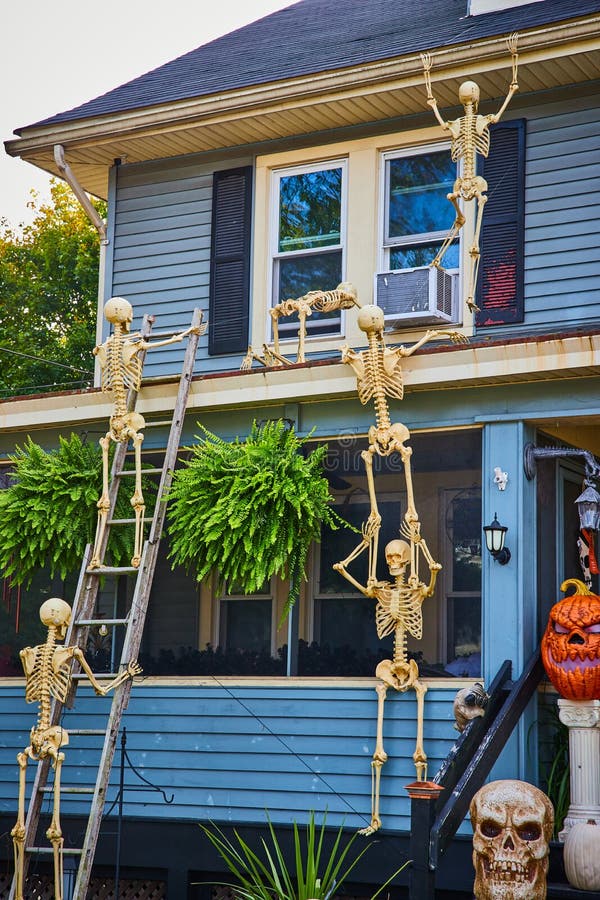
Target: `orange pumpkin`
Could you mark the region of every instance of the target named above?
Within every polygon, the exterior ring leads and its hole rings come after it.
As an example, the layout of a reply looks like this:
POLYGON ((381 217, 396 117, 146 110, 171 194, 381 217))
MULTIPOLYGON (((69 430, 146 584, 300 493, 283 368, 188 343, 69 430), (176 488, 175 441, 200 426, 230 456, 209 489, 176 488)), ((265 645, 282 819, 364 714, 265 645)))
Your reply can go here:
POLYGON ((600 596, 593 594, 583 595, 578 593, 560 600, 551 609, 547 627, 541 642, 542 659, 548 677, 562 697, 572 700, 585 700, 600 699, 600 596))

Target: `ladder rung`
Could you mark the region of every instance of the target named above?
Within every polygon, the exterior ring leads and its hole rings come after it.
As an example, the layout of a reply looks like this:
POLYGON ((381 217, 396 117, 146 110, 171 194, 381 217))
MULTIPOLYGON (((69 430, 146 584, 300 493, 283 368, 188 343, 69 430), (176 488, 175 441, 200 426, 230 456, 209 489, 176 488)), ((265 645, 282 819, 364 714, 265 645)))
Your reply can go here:
POLYGON ((117 567, 102 566, 95 568, 86 568, 86 574, 94 575, 118 574, 129 573, 136 573, 139 571, 139 567, 135 567, 131 566, 127 567, 117 567))
MULTIPOLYGON (((181 333, 186 330, 185 326, 180 327, 169 330, 165 330, 158 332, 152 332, 151 336, 153 340, 157 338, 170 337, 181 333)), ((187 338, 189 335, 186 335, 187 338)))
MULTIPOLYGON (((117 673, 94 673, 94 677, 98 680, 106 680, 113 679, 117 677, 117 673)), ((89 677, 84 673, 77 673, 70 676, 74 680, 84 680, 89 677)))
MULTIPOLYGON (((88 795, 94 793, 95 788, 91 787, 65 786, 61 785, 60 789, 61 793, 78 794, 84 794, 88 795)), ((55 787, 51 786, 45 786, 40 789, 42 793, 52 793, 55 787)))
MULTIPOLYGON (((108 520, 107 524, 111 526, 116 525, 134 524, 138 521, 134 518, 125 518, 123 519, 114 519, 108 520)), ((153 517, 144 517, 142 521, 147 524, 153 521, 153 517)))
MULTIPOLYGON (((53 854, 54 852, 53 847, 26 847, 26 852, 33 854, 53 854)), ((63 855, 64 854, 75 855, 79 855, 83 854, 83 848, 77 848, 63 847, 61 851, 63 855)))
POLYGON ((69 736, 75 735, 80 736, 104 736, 106 733, 106 731, 102 729, 73 729, 69 728, 68 731, 69 736))
POLYGON ((172 419, 167 420, 160 420, 150 421, 145 423, 145 428, 157 427, 172 426, 172 419))
POLYGON ((128 618, 123 618, 119 619, 83 619, 75 621, 75 625, 84 627, 89 627, 105 625, 107 626, 124 625, 128 624, 129 620, 128 618))
MULTIPOLYGON (((142 468, 142 475, 162 474, 163 469, 159 468, 142 468)), ((126 476, 136 476, 136 469, 127 469, 119 472, 115 473, 117 477, 126 476)))

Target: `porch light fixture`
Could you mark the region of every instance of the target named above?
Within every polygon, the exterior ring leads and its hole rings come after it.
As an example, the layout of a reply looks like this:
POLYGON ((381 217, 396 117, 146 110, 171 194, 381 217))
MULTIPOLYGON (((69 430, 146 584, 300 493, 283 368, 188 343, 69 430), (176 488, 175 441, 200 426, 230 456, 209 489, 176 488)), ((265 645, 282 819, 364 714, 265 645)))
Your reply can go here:
POLYGON ((575 502, 578 508, 581 530, 586 529, 596 531, 600 528, 600 495, 596 489, 586 481, 586 486, 584 490, 575 502))
POLYGON ((524 457, 524 468, 526 476, 530 481, 536 474, 536 464, 538 459, 557 458, 579 458, 583 459, 585 467, 584 490, 575 502, 578 508, 581 530, 599 531, 600 527, 600 494, 594 485, 600 478, 600 465, 592 453, 588 451, 571 448, 540 448, 530 443, 525 446, 524 457))
POLYGON ((501 525, 497 518, 496 512, 492 524, 482 527, 485 534, 486 546, 488 550, 493 557, 500 565, 504 565, 508 563, 511 557, 510 550, 504 546, 506 532, 508 531, 507 526, 501 525))

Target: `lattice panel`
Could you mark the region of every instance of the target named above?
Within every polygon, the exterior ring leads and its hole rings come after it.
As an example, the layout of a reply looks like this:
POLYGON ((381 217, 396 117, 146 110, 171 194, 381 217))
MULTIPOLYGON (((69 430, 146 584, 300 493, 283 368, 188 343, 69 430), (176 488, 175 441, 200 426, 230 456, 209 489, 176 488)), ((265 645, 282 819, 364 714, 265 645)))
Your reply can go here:
MULTIPOLYGON (((167 900, 166 885, 160 881, 121 879, 119 887, 119 900, 167 900)), ((108 879, 92 878, 86 900, 115 900, 114 889, 114 880, 108 879)))
MULTIPOLYGON (((120 883, 119 900, 166 900, 167 896, 165 883, 159 881, 122 879, 120 883)), ((36 875, 28 878, 25 893, 26 900, 54 900, 53 880, 52 876, 36 875)), ((92 878, 86 900, 115 900, 114 893, 114 879, 92 878)), ((3 873, 0 877, 0 900, 6 900, 9 895, 12 876, 3 873)))

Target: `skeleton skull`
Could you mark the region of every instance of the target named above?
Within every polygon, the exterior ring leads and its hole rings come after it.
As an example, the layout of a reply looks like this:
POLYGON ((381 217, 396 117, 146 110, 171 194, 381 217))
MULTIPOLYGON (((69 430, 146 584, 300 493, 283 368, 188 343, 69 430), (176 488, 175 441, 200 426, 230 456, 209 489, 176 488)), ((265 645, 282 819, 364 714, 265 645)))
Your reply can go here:
POLYGON ((61 639, 64 637, 71 618, 71 608, 67 602, 59 598, 50 598, 41 605, 39 613, 42 622, 47 628, 52 626, 57 629, 58 635, 61 639))
POLYGON ((124 330, 128 331, 133 318, 133 309, 130 303, 125 298, 119 297, 113 297, 105 303, 104 312, 105 318, 112 324, 120 323, 124 326, 124 330))
POLYGON ((480 96, 480 91, 476 82, 470 81, 466 81, 459 86, 459 101, 463 106, 470 102, 476 111, 480 96))
POLYGON ((395 577, 403 574, 410 561, 410 546, 406 541, 397 539, 388 543, 385 548, 385 555, 389 570, 391 575, 395 577))
POLYGON ((364 332, 368 333, 370 331, 381 332, 384 328, 384 314, 382 309, 374 305, 370 304, 362 307, 358 314, 357 320, 359 328, 364 332))
POLYGON ((538 789, 528 783, 511 780, 491 782, 479 790, 471 802, 470 813, 474 832, 473 845, 473 862, 476 872, 474 891, 477 900, 546 900, 546 876, 548 868, 548 844, 553 828, 553 808, 547 797, 538 789))

